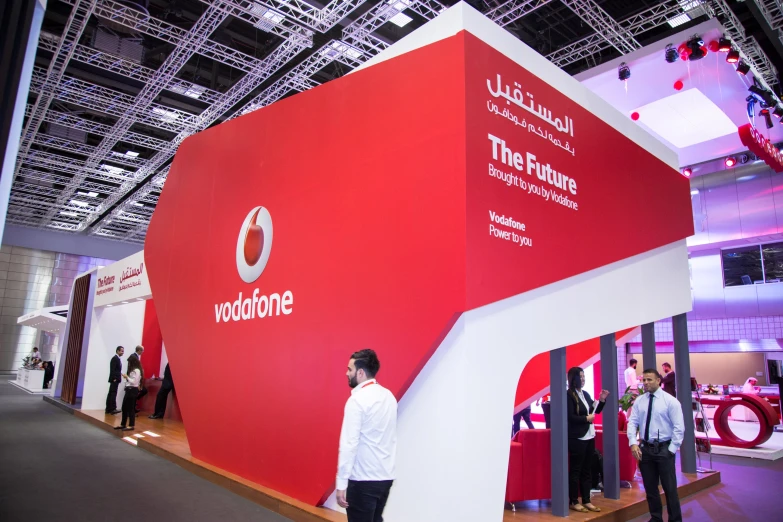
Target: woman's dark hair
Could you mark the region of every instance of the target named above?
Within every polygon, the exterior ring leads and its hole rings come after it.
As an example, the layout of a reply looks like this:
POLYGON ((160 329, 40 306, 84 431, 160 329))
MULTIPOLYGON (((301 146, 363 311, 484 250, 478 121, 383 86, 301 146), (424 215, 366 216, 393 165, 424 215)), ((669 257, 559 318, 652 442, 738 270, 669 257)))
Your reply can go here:
POLYGON ((581 387, 581 377, 580 375, 583 369, 579 367, 573 367, 568 370, 568 382, 569 390, 573 390, 581 387))
POLYGON ((134 357, 132 357, 128 359, 128 374, 130 374, 134 369, 138 369, 141 374, 143 375, 143 370, 139 359, 134 357))
POLYGON ((376 354, 373 349, 366 349, 355 352, 351 355, 351 359, 353 359, 356 370, 363 369, 368 378, 374 378, 380 368, 380 363, 376 354))

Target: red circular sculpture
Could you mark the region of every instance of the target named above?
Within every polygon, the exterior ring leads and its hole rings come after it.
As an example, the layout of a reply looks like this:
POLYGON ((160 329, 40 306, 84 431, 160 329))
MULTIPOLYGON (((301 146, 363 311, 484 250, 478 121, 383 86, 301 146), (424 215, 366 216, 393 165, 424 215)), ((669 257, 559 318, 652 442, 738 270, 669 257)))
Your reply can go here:
POLYGON ((733 447, 747 449, 753 448, 766 442, 772 436, 775 426, 779 421, 776 413, 769 403, 756 395, 742 394, 729 394, 730 400, 724 399, 713 399, 702 397, 701 404, 718 405, 713 421, 715 429, 720 439, 717 444, 733 447), (740 438, 732 432, 729 423, 730 411, 737 406, 743 406, 749 409, 759 418, 759 432, 755 440, 749 441, 740 438))

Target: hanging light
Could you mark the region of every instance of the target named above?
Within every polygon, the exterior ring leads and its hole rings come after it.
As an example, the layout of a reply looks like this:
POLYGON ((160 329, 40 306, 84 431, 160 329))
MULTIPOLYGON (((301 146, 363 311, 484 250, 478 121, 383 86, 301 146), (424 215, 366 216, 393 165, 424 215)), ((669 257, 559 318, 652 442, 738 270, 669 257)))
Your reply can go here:
POLYGON ((730 156, 725 159, 724 163, 727 168, 731 168, 735 166, 737 162, 736 158, 732 156, 730 156))
POLYGON ((630 69, 626 63, 622 62, 618 68, 618 76, 619 80, 623 81, 627 81, 631 77, 631 73, 630 69))
POLYGON ((766 127, 766 128, 770 129, 774 126, 771 118, 771 114, 768 108, 764 108, 759 112, 759 116, 763 117, 765 121, 766 127))
POLYGON ((677 61, 678 57, 678 51, 674 48, 673 44, 668 44, 665 49, 665 59, 667 63, 673 63, 677 61))
POLYGON ((775 116, 779 118, 783 118, 783 106, 782 106, 778 104, 774 108, 772 112, 775 116))
POLYGON ((682 170, 682 175, 687 178, 689 178, 692 174, 692 169, 688 167, 687 167, 682 170))
POLYGON ((732 49, 732 45, 731 40, 727 39, 724 35, 718 41, 718 51, 723 52, 728 52, 732 49))
POLYGON ((739 51, 735 48, 731 48, 727 53, 726 60, 729 63, 737 63, 740 59, 740 55, 739 51))
POLYGON ((750 67, 743 59, 739 58, 741 59, 737 62, 736 69, 737 72, 743 75, 748 75, 746 74, 750 71, 750 67))

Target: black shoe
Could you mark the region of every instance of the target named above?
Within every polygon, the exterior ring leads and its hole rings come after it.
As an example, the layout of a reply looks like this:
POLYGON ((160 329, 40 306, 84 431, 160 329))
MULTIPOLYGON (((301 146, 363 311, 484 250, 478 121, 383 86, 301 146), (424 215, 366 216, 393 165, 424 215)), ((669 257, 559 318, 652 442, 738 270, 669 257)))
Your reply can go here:
POLYGON ((116 415, 115 414, 121 413, 121 410, 115 410, 109 413, 112 415, 116 415))
POLYGON ((140 409, 136 409, 135 412, 137 415, 142 411, 140 409))
POLYGON ((150 419, 159 419, 163 417, 160 415, 154 414, 148 417, 150 419))
POLYGON ((125 426, 115 426, 114 429, 117 430, 124 430, 125 428, 125 426))
POLYGON ((135 429, 134 426, 129 426, 131 427, 124 427, 123 426, 122 431, 133 431, 135 429))

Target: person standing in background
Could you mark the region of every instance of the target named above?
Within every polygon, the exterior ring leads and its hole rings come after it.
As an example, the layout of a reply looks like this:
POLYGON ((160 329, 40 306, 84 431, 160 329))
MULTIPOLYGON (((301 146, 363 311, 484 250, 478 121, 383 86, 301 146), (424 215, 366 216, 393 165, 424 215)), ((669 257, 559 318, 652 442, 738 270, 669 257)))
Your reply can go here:
POLYGON ((758 380, 754 377, 749 377, 744 384, 742 388, 742 393, 756 395, 760 393, 760 388, 756 386, 758 380))
POLYGON ((629 360, 629 365, 624 372, 624 378, 626 386, 631 388, 632 391, 638 391, 638 387, 639 381, 636 371, 638 361, 633 358, 629 360))
POLYGON ((164 371, 164 375, 160 390, 158 392, 155 405, 155 411, 153 415, 149 416, 150 419, 159 419, 164 417, 165 413, 168 395, 174 388, 173 380, 171 374, 168 362, 164 371))
POLYGON ((377 383, 375 377, 381 366, 375 351, 366 349, 351 354, 346 375, 352 392, 345 406, 339 446, 338 468, 336 480, 336 500, 341 507, 346 508, 348 522, 382 522, 384 509, 395 477, 397 401, 391 392, 377 383))
POLYGON ((122 416, 121 425, 114 428, 126 431, 134 430, 136 414, 135 406, 138 395, 143 373, 141 367, 140 360, 136 357, 129 357, 128 362, 128 374, 122 376, 126 380, 125 393, 122 406, 122 416))
POLYGON ((663 390, 676 398, 676 388, 675 373, 672 369, 670 363, 665 362, 661 365, 664 372, 664 375, 662 379, 663 390))
MULTIPOLYGON (((144 346, 139 345, 135 348, 135 352, 129 356, 128 360, 129 364, 131 359, 136 359, 139 364, 139 368, 141 372, 141 385, 140 390, 137 397, 137 400, 140 400, 148 394, 148 391, 144 383, 145 379, 140 359, 144 351, 144 346)), ((140 413, 140 408, 136 407, 135 413, 140 413)))
POLYGON ((658 487, 660 482, 666 496, 669 522, 679 522, 683 520, 678 496, 676 474, 676 454, 684 439, 685 424, 682 408, 679 402, 660 388, 662 378, 655 368, 644 370, 643 376, 644 394, 637 398, 627 427, 627 433, 633 456, 639 461, 639 467, 642 477, 652 522, 663 522, 661 497, 658 487))
POLYGON ((513 415, 512 438, 521 428, 521 420, 524 419, 528 429, 535 429, 530 417, 531 413, 531 408, 532 407, 528 406, 513 415))
POLYGON ((117 409, 116 398, 119 385, 122 379, 122 362, 120 358, 124 355, 124 347, 119 346, 115 349, 115 353, 110 362, 110 373, 108 381, 110 384, 109 391, 107 395, 105 413, 113 415, 121 411, 117 409))
POLYGON ((592 465, 595 453, 595 439, 596 433, 594 423, 596 415, 601 413, 605 405, 605 401, 609 394, 608 390, 602 390, 598 400, 593 401, 588 392, 584 390, 585 378, 582 368, 573 366, 568 372, 568 379, 569 387, 567 395, 569 472, 569 501, 570 509, 580 512, 598 512, 602 510, 591 503, 592 473, 592 465), (581 490, 582 504, 579 503, 579 494, 581 490))

